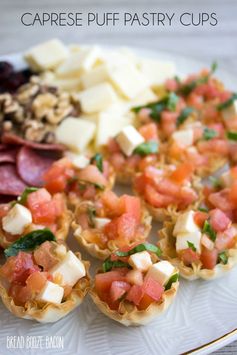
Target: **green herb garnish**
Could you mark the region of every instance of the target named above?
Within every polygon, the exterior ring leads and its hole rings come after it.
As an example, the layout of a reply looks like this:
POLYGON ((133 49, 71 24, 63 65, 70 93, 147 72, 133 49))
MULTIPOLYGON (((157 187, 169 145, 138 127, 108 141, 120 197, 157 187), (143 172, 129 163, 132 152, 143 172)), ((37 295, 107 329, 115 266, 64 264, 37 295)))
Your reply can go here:
POLYGON ((117 251, 113 254, 117 255, 115 256, 126 257, 133 254, 144 251, 149 251, 154 253, 159 257, 161 256, 162 252, 160 248, 159 247, 149 243, 141 243, 130 250, 126 252, 118 251, 117 251))
POLYGON ((26 203, 27 199, 29 194, 38 190, 40 188, 34 187, 27 187, 23 192, 18 198, 17 201, 13 201, 11 205, 12 205, 12 207, 17 203, 19 203, 23 205, 26 203))
POLYGON ((222 187, 222 186, 221 182, 219 178, 214 176, 210 176, 209 179, 209 180, 214 188, 218 188, 222 187))
POLYGON ((224 264, 225 266, 228 262, 228 256, 226 251, 224 251, 218 254, 218 261, 224 264))
POLYGON ((173 111, 175 111, 176 110, 176 106, 179 100, 179 98, 174 92, 170 92, 172 93, 169 93, 166 106, 168 110, 173 111))
POLYGON ((211 66, 210 74, 212 75, 217 69, 218 67, 218 63, 215 61, 214 61, 211 66))
POLYGON ((91 159, 91 163, 94 163, 95 162, 97 167, 100 172, 103 172, 103 158, 101 154, 100 153, 96 153, 91 159))
POLYGON ((78 180, 78 183, 80 190, 84 190, 86 187, 86 185, 91 185, 97 188, 102 191, 105 189, 105 186, 97 183, 93 183, 89 181, 83 180, 78 180))
POLYGON ((153 154, 158 153, 158 142, 154 141, 148 141, 150 142, 145 142, 136 147, 133 153, 138 154, 142 156, 145 156, 149 154, 153 154))
POLYGON ((230 140, 236 141, 237 139, 237 132, 232 131, 228 131, 230 132, 227 132, 227 138, 230 140))
POLYGON ((194 244, 192 242, 188 241, 187 242, 189 248, 190 248, 195 252, 196 252, 196 248, 194 244))
POLYGON ((213 129, 206 127, 204 129, 203 135, 203 139, 206 140, 210 140, 216 137, 217 137, 217 132, 213 129))
POLYGON ((202 232, 207 234, 213 242, 216 240, 216 233, 213 229, 208 220, 207 219, 204 223, 204 225, 202 231, 202 232))
POLYGON ((236 99, 237 101, 237 93, 235 93, 230 97, 232 98, 230 98, 224 102, 219 104, 218 106, 217 104, 217 110, 220 111, 221 111, 229 107, 233 104, 236 99))
POLYGON ((96 217, 96 210, 95 208, 90 206, 87 210, 89 222, 90 226, 94 228, 95 226, 94 218, 96 217))
POLYGON ((199 207, 198 210, 202 212, 209 212, 209 209, 206 207, 199 207))
POLYGON ((165 287, 165 291, 170 289, 173 283, 177 282, 179 279, 179 273, 176 273, 172 275, 168 281, 165 287))
POLYGON ((46 241, 56 241, 56 239, 53 233, 48 229, 43 229, 41 230, 36 230, 29 233, 19 239, 13 243, 6 249, 5 249, 4 253, 6 257, 14 256, 18 254, 21 251, 25 252, 33 250, 38 246, 45 242, 46 241))
POLYGON ((179 126, 184 123, 186 119, 187 119, 194 110, 194 109, 190 107, 187 107, 183 109, 177 119, 176 124, 178 126, 179 126))
POLYGON ((107 272, 114 268, 121 268, 125 267, 131 269, 132 267, 127 263, 120 260, 111 261, 110 257, 106 259, 103 264, 102 267, 103 272, 107 272))

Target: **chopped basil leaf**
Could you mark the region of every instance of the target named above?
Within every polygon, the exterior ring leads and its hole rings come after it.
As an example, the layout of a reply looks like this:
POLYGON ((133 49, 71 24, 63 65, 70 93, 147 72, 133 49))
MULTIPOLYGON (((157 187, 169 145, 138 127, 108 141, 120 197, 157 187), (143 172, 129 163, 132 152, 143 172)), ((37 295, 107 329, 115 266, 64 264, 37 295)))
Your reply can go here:
POLYGON ((224 264, 225 266, 228 262, 228 256, 226 251, 224 251, 218 254, 218 261, 224 264))
POLYGON ((10 245, 4 252, 5 256, 8 257, 17 255, 20 251, 24 251, 25 252, 33 250, 38 246, 45 242, 46 241, 56 241, 56 239, 53 233, 48 229, 44 229, 40 230, 36 230, 29 233, 19 239, 10 245))
POLYGON ((40 188, 32 187, 29 187, 25 188, 25 189, 21 195, 21 196, 18 197, 17 201, 13 201, 12 203, 12 207, 13 206, 17 203, 23 204, 23 206, 26 202, 29 194, 38 190, 40 188))
POLYGON ((106 259, 103 264, 102 267, 103 272, 107 272, 114 268, 121 268, 125 267, 131 269, 131 266, 127 263, 120 260, 111 261, 110 257, 106 259))
POLYGON ((179 273, 176 273, 172 275, 168 281, 165 287, 165 291, 170 289, 173 283, 177 282, 179 279, 179 273))
POLYGON ((96 153, 91 159, 91 163, 95 162, 97 167, 101 173, 102 171, 103 173, 103 158, 101 154, 100 153, 96 153))
POLYGON ((216 137, 217 136, 217 132, 213 129, 206 127, 204 129, 203 135, 203 139, 206 140, 210 140, 216 137))
POLYGON ((134 153, 143 156, 150 154, 158 153, 158 142, 154 141, 149 141, 141 144, 135 148, 134 153))
POLYGON ((198 210, 202 212, 207 212, 210 210, 206 207, 199 207, 198 210))
POLYGON ((192 242, 188 241, 187 242, 189 248, 190 248, 195 252, 196 252, 196 248, 194 244, 192 242))
POLYGON ((102 185, 97 183, 93 183, 89 181, 83 180, 79 180, 78 182, 80 190, 84 190, 85 189, 87 184, 89 185, 93 185, 94 186, 100 190, 102 190, 102 192, 105 188, 106 187, 102 185))
POLYGON ((214 61, 211 66, 211 69, 210 74, 212 74, 216 71, 218 67, 218 63, 215 61, 214 61))
POLYGON ((221 111, 227 108, 233 104, 236 99, 237 101, 237 93, 234 93, 231 98, 230 98, 224 102, 218 105, 217 106, 217 110, 220 111, 221 111))
POLYGON ((96 216, 96 210, 95 208, 90 206, 91 207, 88 207, 87 211, 88 215, 89 223, 91 227, 95 227, 95 224, 94 219, 96 216))
POLYGON ((232 131, 228 131, 230 132, 227 132, 227 137, 230 141, 231 140, 237 141, 237 132, 232 131))
POLYGON ((223 186, 222 185, 221 182, 219 178, 214 176, 210 176, 209 179, 209 180, 214 188, 218 188, 223 186))
POLYGON ((207 219, 204 223, 204 225, 202 231, 204 233, 208 234, 208 235, 212 241, 215 241, 216 239, 216 233, 211 226, 208 220, 207 219))
POLYGON ((176 124, 178 126, 180 126, 190 115, 194 110, 194 109, 190 107, 187 107, 183 109, 177 119, 176 124))
POLYGON ((126 252, 118 251, 115 252, 115 255, 122 257, 126 257, 133 254, 144 251, 149 251, 154 253, 159 257, 161 256, 162 252, 160 248, 159 247, 149 243, 143 243, 136 246, 130 250, 126 252))
POLYGON ((179 97, 173 92, 171 92, 168 96, 167 105, 166 105, 168 110, 173 111, 175 111, 177 103, 178 103, 179 99, 179 97))

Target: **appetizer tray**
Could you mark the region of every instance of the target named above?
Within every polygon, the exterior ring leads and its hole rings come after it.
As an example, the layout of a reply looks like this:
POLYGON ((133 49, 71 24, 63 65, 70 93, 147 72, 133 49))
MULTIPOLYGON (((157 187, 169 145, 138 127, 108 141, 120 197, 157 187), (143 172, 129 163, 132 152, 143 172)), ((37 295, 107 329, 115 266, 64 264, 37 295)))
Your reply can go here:
MULTIPOLYGON (((35 322, 16 318, 0 303, 0 355, 13 354, 53 354, 57 353, 62 355, 71 354, 85 355, 89 354, 102 355, 131 355, 135 354, 149 355, 204 354, 208 354, 220 348, 237 339, 237 309, 236 304, 237 284, 236 280, 237 274, 237 269, 234 269, 224 277, 216 280, 207 282, 199 280, 191 282, 182 279, 176 300, 163 315, 146 326, 127 328, 103 315, 88 296, 80 307, 75 310, 63 319, 53 324, 40 324, 35 322), (7 348, 7 337, 24 337, 25 339, 29 336, 33 339, 41 336, 44 341, 48 337, 55 337, 56 341, 55 346, 38 348, 37 343, 28 348, 24 346, 13 349, 7 348), (61 345, 57 347, 57 339, 62 339, 61 345)), ((159 53, 134 48, 135 52, 141 56, 175 61, 180 76, 200 70, 203 66, 207 67, 211 63, 204 63, 173 54, 159 53)), ((228 88, 233 89, 237 87, 237 80, 224 68, 219 68, 218 77, 226 84, 228 88)), ((2 56, 0 59, 6 59, 13 63, 18 69, 25 65, 21 54, 12 54, 14 55, 2 56)), ((82 251, 83 259, 88 259, 92 263, 91 271, 92 275, 100 263, 82 251)), ((155 224, 149 240, 155 242, 157 229, 160 225, 155 224)), ((132 191, 124 187, 116 187, 115 191, 120 194, 132 191)), ((69 245, 73 251, 78 251, 77 243, 69 239, 69 245)))

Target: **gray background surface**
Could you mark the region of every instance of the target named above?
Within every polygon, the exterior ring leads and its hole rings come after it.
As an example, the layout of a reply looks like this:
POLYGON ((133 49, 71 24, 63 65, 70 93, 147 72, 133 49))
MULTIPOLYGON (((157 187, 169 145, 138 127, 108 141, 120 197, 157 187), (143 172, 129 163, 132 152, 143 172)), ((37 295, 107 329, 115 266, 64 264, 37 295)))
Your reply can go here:
MULTIPOLYGON (((54 37, 60 38, 67 43, 98 43, 108 45, 137 46, 145 48, 166 51, 200 59, 209 63, 216 59, 220 66, 224 65, 237 75, 237 0, 157 0, 131 0, 127 1, 123 0, 118 1, 108 0, 95 1, 89 0, 0 0, 0 33, 1 37, 0 54, 5 54, 24 50, 36 43, 54 37), (93 26, 71 27, 40 26, 26 27, 21 24, 20 17, 25 12, 80 12, 85 13, 92 12, 100 14, 104 12, 117 12, 121 13, 128 12, 166 12, 170 13, 175 12, 176 16, 184 12, 192 12, 197 16, 198 12, 217 13, 218 25, 214 27, 209 25, 184 27, 177 23, 170 27, 157 26, 139 27, 109 26, 97 27, 93 26)), ((237 341, 228 346, 216 352, 215 355, 237 355, 237 341)))

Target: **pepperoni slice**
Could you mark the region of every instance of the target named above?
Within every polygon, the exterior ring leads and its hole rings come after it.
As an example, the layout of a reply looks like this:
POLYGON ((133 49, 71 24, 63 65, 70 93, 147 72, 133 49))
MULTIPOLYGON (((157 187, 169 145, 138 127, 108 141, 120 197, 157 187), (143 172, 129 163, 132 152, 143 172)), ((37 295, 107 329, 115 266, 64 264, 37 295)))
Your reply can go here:
POLYGON ((42 178, 45 172, 46 172, 56 159, 53 157, 46 156, 42 154, 43 152, 29 148, 29 147, 24 146, 21 147, 17 156, 17 171, 19 175, 25 183, 31 186, 41 187, 43 184, 43 180, 42 178))
POLYGON ((21 194, 23 194, 22 193, 26 187, 26 185, 21 179, 18 175, 15 166, 12 164, 7 163, 5 164, 1 164, 0 167, 0 194, 4 195, 8 195, 17 196, 21 194))
POLYGON ((65 146, 61 144, 55 144, 37 143, 32 141, 26 140, 14 134, 8 133, 3 133, 2 138, 2 142, 3 144, 16 145, 21 145, 29 147, 33 149, 56 151, 63 151, 65 150, 65 146))
POLYGON ((6 149, 8 150, 3 150, 1 151, 0 149, 0 163, 15 163, 16 159, 16 155, 18 151, 18 149, 6 149))

